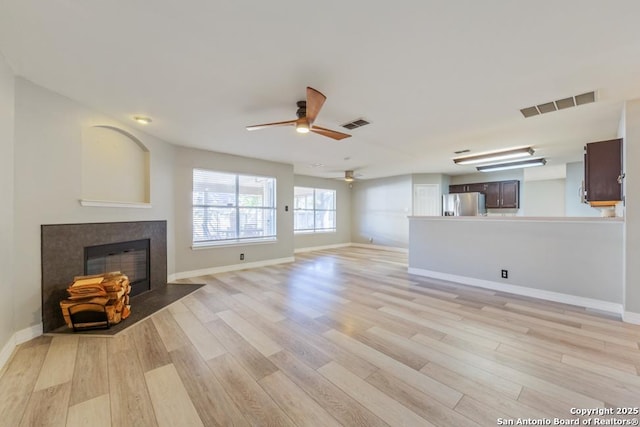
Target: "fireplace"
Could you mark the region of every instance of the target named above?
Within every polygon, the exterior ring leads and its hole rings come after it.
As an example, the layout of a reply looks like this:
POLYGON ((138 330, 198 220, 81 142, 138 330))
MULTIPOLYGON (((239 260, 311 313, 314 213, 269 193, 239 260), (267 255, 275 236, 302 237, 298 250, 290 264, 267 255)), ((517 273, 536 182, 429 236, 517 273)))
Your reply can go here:
POLYGON ((140 240, 85 247, 84 250, 84 271, 85 275, 93 275, 111 272, 115 271, 119 271, 124 274, 129 278, 131 289, 130 296, 134 296, 144 292, 150 290, 149 270, 150 272, 149 253, 150 239, 140 240))
POLYGON ((165 289, 167 284, 167 221, 138 221, 124 222, 41 225, 42 279, 42 315, 44 332, 50 332, 65 325, 60 309, 59 302, 67 297, 66 289, 76 276, 113 270, 119 270, 128 275, 131 281, 141 281, 136 294, 148 290, 165 289), (146 275, 146 284, 141 278, 146 275))

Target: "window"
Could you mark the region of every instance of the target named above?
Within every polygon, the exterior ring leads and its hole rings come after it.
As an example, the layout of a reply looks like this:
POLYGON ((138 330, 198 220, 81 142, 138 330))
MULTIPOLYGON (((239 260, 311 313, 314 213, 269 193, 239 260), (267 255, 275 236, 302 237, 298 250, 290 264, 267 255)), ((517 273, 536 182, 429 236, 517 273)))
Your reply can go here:
POLYGON ((309 188, 305 187, 294 187, 294 232, 311 232, 336 231, 336 191, 334 190, 309 188))
POLYGON ((276 210, 275 206, 276 190, 276 178, 231 174, 199 169, 193 169, 193 243, 204 245, 208 243, 235 243, 248 240, 265 240, 276 239, 276 210))

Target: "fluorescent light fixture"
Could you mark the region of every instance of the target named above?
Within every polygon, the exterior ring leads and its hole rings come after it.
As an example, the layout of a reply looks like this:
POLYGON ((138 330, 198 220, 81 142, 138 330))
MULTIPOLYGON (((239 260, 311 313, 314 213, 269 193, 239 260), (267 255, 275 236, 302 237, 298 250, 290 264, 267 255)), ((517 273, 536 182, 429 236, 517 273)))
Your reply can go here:
POLYGON ((546 161, 543 157, 538 159, 533 159, 521 161, 506 163, 491 165, 479 166, 475 168, 480 172, 489 172, 505 170, 522 168, 538 166, 542 166, 546 164, 546 161))
POLYGON ((132 118, 138 123, 146 125, 151 123, 152 121, 153 120, 149 117, 143 116, 136 116, 132 118))
POLYGON ((486 163, 503 160, 524 157, 531 156, 534 154, 534 150, 530 147, 516 149, 485 154, 458 158, 453 159, 454 163, 461 165, 475 164, 482 163, 486 163))
POLYGON ((302 121, 297 123, 296 124, 296 131, 299 133, 308 133, 310 129, 309 130, 309 125, 306 121, 302 121))

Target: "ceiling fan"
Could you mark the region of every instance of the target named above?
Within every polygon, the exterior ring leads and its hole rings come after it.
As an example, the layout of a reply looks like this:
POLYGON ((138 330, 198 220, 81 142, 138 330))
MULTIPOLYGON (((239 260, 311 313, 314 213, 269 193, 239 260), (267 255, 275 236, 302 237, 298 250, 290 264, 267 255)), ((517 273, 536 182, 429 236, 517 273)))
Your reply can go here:
POLYGON ((279 126, 295 126, 297 132, 304 133, 312 132, 337 140, 341 140, 350 137, 351 135, 324 128, 314 125, 315 120, 326 99, 322 93, 310 87, 306 87, 306 101, 297 101, 298 108, 297 113, 298 119, 281 122, 278 122, 249 126, 246 129, 250 131, 279 126))

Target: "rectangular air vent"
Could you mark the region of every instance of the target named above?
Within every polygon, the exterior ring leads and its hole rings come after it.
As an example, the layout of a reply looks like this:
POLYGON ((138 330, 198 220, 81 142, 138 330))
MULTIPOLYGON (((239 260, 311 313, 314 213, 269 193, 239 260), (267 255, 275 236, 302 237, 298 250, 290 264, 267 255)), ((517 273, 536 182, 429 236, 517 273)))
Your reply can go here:
POLYGON ((342 127, 343 127, 350 130, 370 124, 371 123, 363 119, 359 119, 343 124, 342 127))
POLYGON ((538 110, 542 113, 546 113, 556 111, 557 109, 554 102, 550 102, 548 103, 537 105, 538 110))
POLYGON ((595 102, 596 98, 595 90, 590 92, 550 102, 544 103, 534 106, 521 109, 520 111, 525 118, 535 116, 541 114, 560 110, 585 104, 595 102))
POLYGON ((525 108, 520 110, 523 115, 525 118, 533 116, 540 114, 540 113, 536 107, 534 106, 532 107, 525 108))
POLYGON ((575 96, 576 102, 577 105, 581 105, 589 103, 595 102, 595 92, 590 92, 575 96))
POLYGON ((567 98, 555 101, 555 103, 558 109, 563 109, 573 107, 576 105, 573 97, 568 97, 570 98, 567 98))

